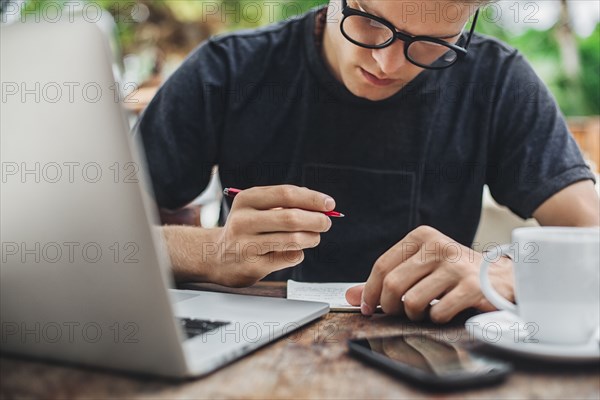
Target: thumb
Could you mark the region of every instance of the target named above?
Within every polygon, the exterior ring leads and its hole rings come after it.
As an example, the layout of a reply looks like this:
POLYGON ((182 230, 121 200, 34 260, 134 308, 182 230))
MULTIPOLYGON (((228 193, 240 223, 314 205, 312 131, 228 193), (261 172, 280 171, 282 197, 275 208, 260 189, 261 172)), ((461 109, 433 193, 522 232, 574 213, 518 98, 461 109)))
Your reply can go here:
POLYGON ((364 284, 359 284, 361 285, 354 286, 348 289, 345 294, 345 297, 349 304, 353 305, 354 306, 359 306, 361 305, 361 301, 362 293, 364 288, 364 284))

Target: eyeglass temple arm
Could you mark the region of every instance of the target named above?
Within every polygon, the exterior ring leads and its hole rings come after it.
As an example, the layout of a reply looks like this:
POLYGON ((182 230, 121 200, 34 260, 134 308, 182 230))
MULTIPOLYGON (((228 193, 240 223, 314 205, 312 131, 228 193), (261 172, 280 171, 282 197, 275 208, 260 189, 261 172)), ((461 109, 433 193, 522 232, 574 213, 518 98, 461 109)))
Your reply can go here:
POLYGON ((475 14, 474 16, 472 25, 470 31, 469 36, 466 43, 465 48, 466 49, 468 48, 477 22, 479 14, 479 9, 478 9, 475 14))

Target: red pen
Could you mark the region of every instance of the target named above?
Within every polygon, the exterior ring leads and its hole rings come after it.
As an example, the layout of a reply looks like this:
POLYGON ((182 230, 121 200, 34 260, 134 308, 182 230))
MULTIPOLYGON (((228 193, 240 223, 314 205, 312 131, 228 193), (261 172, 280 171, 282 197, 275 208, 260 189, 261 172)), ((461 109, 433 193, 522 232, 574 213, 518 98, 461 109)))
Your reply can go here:
MULTIPOLYGON (((232 188, 226 188, 222 191, 224 195, 230 198, 234 198, 235 196, 241 192, 241 190, 240 189, 232 188)), ((335 211, 328 211, 326 212, 321 212, 325 215, 330 217, 341 218, 345 216, 345 215, 339 212, 335 211)))

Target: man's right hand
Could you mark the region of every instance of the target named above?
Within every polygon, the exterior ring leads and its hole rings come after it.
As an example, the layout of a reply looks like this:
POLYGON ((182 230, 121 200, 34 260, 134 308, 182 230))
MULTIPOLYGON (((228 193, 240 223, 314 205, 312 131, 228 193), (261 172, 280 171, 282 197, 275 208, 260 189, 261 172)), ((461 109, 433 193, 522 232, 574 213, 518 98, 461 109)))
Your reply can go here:
POLYGON ((263 278, 272 272, 299 264, 304 258, 303 249, 316 247, 320 241, 320 234, 329 230, 332 224, 330 218, 321 213, 335 209, 335 202, 330 196, 305 188, 289 185, 256 187, 244 190, 235 197, 225 227, 208 230, 188 227, 165 227, 164 231, 174 268, 176 278, 204 280, 228 286, 248 286, 263 278), (179 232, 172 231, 179 228, 179 232))

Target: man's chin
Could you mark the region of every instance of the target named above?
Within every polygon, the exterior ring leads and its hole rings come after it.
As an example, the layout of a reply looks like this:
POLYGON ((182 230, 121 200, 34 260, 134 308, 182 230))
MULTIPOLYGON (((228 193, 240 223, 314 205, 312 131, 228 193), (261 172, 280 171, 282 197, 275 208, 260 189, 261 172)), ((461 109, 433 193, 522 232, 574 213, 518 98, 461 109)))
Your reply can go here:
POLYGON ((393 96, 401 90, 402 86, 399 87, 396 83, 388 87, 380 87, 352 79, 347 79, 349 80, 344 82, 347 89, 355 96, 372 101, 381 101, 389 98, 393 96))
POLYGON ((372 101, 380 101, 385 100, 393 96, 400 91, 401 88, 388 88, 386 89, 366 87, 357 87, 355 88, 349 88, 350 92, 359 97, 372 101))

